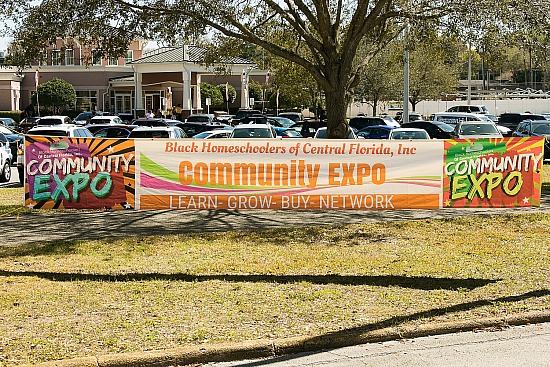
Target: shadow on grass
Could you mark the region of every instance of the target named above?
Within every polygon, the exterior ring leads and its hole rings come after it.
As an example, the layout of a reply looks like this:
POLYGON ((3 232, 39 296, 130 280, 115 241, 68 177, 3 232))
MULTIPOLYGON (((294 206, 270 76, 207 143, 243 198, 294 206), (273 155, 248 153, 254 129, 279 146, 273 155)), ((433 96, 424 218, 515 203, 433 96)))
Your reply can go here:
MULTIPOLYGON (((287 353, 299 353, 301 354, 290 355, 268 358, 262 361, 250 362, 246 362, 238 365, 241 367, 248 367, 269 365, 281 361, 289 361, 301 357, 305 354, 312 355, 322 353, 327 350, 331 350, 339 348, 357 345, 361 335, 371 332, 401 325, 411 321, 438 316, 442 316, 456 312, 467 311, 481 307, 496 304, 520 302, 532 298, 537 298, 550 295, 550 290, 546 289, 541 289, 514 296, 507 296, 494 299, 479 300, 415 313, 408 315, 392 317, 382 321, 353 328, 346 329, 310 338, 306 340, 293 351, 291 348, 284 351, 287 353)), ((379 342, 395 340, 395 333, 391 333, 386 336, 382 335, 378 336, 375 341, 379 342)), ((457 330, 447 329, 446 333, 459 331, 457 326, 457 330)))
POLYGON ((26 271, 28 272, 0 271, 0 276, 17 276, 36 277, 53 281, 89 281, 112 282, 148 281, 157 280, 195 282, 202 282, 216 280, 230 282, 265 283, 277 283, 284 284, 305 282, 315 284, 364 285, 386 287, 395 286, 425 290, 443 289, 448 290, 470 290, 496 282, 500 280, 468 278, 464 279, 425 277, 385 276, 351 276, 329 275, 240 275, 236 274, 218 275, 167 274, 128 274, 118 275, 44 272, 26 271))

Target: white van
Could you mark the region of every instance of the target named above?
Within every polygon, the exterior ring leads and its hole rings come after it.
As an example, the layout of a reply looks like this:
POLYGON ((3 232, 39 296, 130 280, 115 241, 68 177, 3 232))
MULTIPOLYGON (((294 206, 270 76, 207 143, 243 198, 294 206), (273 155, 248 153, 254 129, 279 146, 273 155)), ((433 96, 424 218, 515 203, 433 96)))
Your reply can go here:
MULTIPOLYGON (((461 122, 470 121, 485 121, 494 122, 487 116, 483 114, 466 113, 458 112, 439 112, 434 114, 434 121, 438 121, 443 122, 454 127, 457 123, 461 122)), ((496 124, 498 131, 504 136, 510 136, 512 132, 509 128, 496 124)))

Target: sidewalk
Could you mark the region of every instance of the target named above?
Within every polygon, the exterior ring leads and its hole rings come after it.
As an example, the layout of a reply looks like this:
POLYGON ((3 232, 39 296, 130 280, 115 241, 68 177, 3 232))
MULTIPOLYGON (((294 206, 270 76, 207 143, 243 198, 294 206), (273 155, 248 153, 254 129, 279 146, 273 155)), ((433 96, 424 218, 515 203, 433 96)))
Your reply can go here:
POLYGON ((36 214, 2 217, 5 244, 14 245, 44 241, 43 232, 48 231, 48 240, 86 240, 157 235, 166 235, 193 232, 238 230, 281 227, 283 226, 294 227, 324 225, 341 225, 357 223, 450 218, 473 215, 478 216, 509 214, 550 213, 550 193, 543 194, 540 207, 525 208, 495 209, 487 208, 420 210, 364 211, 342 210, 321 211, 265 210, 168 210, 146 211, 76 211, 57 212, 53 214, 37 211, 36 214))

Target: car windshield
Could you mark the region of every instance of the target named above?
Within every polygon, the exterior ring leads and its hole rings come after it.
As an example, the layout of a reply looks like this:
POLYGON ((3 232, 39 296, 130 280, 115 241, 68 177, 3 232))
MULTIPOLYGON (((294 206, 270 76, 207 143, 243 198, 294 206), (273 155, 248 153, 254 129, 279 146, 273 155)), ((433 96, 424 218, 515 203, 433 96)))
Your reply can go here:
POLYGON ((494 125, 490 124, 464 124, 466 125, 462 125, 460 129, 459 134, 464 135, 489 135, 498 134, 498 131, 494 125))
POLYGON ((69 136, 69 134, 67 131, 63 130, 32 130, 34 131, 29 131, 29 135, 49 136, 69 136))
POLYGON ((424 131, 392 131, 392 139, 402 140, 421 139, 429 139, 429 138, 428 134, 424 131))
POLYGON ((277 121, 281 126, 282 127, 288 128, 292 126, 295 122, 292 120, 288 118, 282 117, 274 117, 273 119, 277 121))
POLYGON ((187 122, 204 122, 206 123, 210 121, 210 118, 207 116, 189 116, 189 119, 188 117, 187 122))
POLYGON ((39 125, 55 125, 62 124, 62 120, 57 118, 41 118, 39 121, 39 125))
POLYGON ((234 138, 270 138, 272 137, 271 132, 267 129, 244 128, 243 128, 242 129, 238 129, 234 130, 233 135, 234 138))
POLYGON ((89 123, 92 124, 108 124, 113 120, 109 119, 91 119, 89 123))
POLYGON ((533 124, 533 128, 532 133, 537 134, 543 135, 550 134, 550 123, 545 123, 541 124, 533 124))
POLYGON ((202 139, 206 138, 207 137, 213 133, 209 131, 204 131, 206 132, 202 132, 197 134, 193 136, 193 138, 202 139))

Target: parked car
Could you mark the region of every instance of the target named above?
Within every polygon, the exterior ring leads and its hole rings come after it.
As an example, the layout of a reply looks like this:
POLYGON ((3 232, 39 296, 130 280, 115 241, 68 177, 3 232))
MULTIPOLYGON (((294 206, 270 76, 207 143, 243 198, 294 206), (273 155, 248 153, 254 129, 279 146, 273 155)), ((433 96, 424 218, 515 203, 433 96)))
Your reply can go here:
POLYGON ((209 124, 213 122, 215 119, 215 115, 213 114, 191 114, 186 120, 186 122, 192 122, 205 123, 209 124))
POLYGON ((385 119, 384 117, 376 116, 354 116, 349 121, 349 125, 353 128, 360 130, 366 127, 371 126, 378 126, 383 125, 399 127, 399 123, 392 119, 385 119))
POLYGON ((137 138, 165 138, 180 139, 187 138, 186 133, 180 128, 176 126, 138 126, 132 130, 128 137, 128 138, 132 139, 137 138))
POLYGON ((100 116, 104 114, 102 111, 85 111, 87 112, 82 112, 76 116, 74 120, 73 121, 74 124, 80 125, 84 125, 88 124, 91 118, 95 116, 100 116))
POLYGON ((291 128, 279 127, 274 127, 275 130, 278 137, 285 138, 302 138, 302 137, 299 132, 291 128))
POLYGON ((92 133, 94 137, 109 138, 121 139, 128 138, 131 132, 136 126, 134 125, 106 125, 108 126, 103 125, 100 129, 96 130, 92 133))
POLYGON ((425 130, 429 134, 430 138, 435 139, 451 139, 454 127, 443 122, 439 121, 429 121, 420 120, 416 121, 412 121, 406 124, 401 125, 402 127, 413 128, 417 128, 425 130))
POLYGON ((33 117, 27 117, 20 121, 19 126, 19 130, 21 133, 25 133, 33 127, 36 126, 40 118, 39 116, 35 116, 33 117))
POLYGON ((304 121, 304 117, 303 117, 302 113, 298 112, 282 112, 278 114, 278 117, 283 117, 291 120, 295 123, 302 121, 304 121))
POLYGON ((17 160, 18 152, 18 148, 20 144, 23 144, 24 140, 24 136, 21 134, 7 127, 0 125, 0 131, 7 139, 9 141, 12 155, 12 161, 11 159, 12 164, 16 164, 17 160))
POLYGON ((548 138, 550 135, 550 121, 548 120, 544 121, 540 120, 531 121, 533 120, 527 120, 520 123, 517 128, 512 134, 512 136, 520 137, 535 136, 546 136, 545 143, 544 154, 544 158, 546 159, 550 158, 550 142, 548 138))
POLYGON ((229 138, 276 138, 277 136, 273 126, 269 124, 242 124, 234 127, 234 128, 229 138))
POLYGON ((132 125, 140 126, 157 127, 164 127, 168 126, 167 121, 166 123, 165 119, 159 118, 140 118, 132 121, 132 125))
POLYGON ((545 120, 546 118, 543 114, 521 113, 504 113, 499 116, 498 121, 499 125, 507 127, 512 130, 516 129, 520 122, 527 120, 545 120))
POLYGON ((200 133, 194 135, 193 138, 198 139, 212 139, 229 138, 231 134, 232 130, 228 129, 215 129, 217 130, 204 131, 200 133))
POLYGON ((484 114, 488 113, 488 109, 483 105, 456 105, 447 109, 447 112, 456 112, 469 113, 484 114))
POLYGON ((0 117, 0 125, 8 127, 12 129, 14 129, 18 128, 18 124, 17 123, 14 119, 7 117, 0 117))
POLYGON ((307 120, 295 124, 290 127, 300 132, 301 136, 305 138, 314 137, 317 130, 321 127, 327 127, 327 120, 307 120))
MULTIPOLYGON (((442 112, 434 114, 434 121, 438 121, 443 122, 454 127, 458 122, 469 121, 479 121, 494 122, 488 117, 484 114, 465 113, 457 112, 442 112)), ((497 128, 503 136, 510 136, 512 132, 511 129, 498 123, 499 124, 495 124, 497 128)))
POLYGON ((37 123, 36 126, 44 126, 63 125, 69 125, 73 124, 73 121, 67 116, 55 115, 51 115, 53 116, 45 116, 40 118, 37 123))
POLYGON ((65 137, 80 137, 84 138, 89 137, 93 137, 90 131, 85 127, 72 124, 58 124, 60 125, 37 126, 29 130, 27 134, 30 135, 48 136, 65 137))
POLYGON ((455 138, 463 139, 480 138, 502 138, 502 135, 497 128, 497 126, 491 121, 464 121, 456 124, 453 134, 455 138))
POLYGON ((0 132, 0 182, 9 182, 11 178, 11 167, 13 159, 12 152, 11 154, 10 144, 7 138, 4 134, 0 132))
POLYGON ((247 109, 241 109, 239 110, 238 110, 233 119, 232 122, 235 125, 241 124, 245 124, 246 122, 246 118, 247 118, 254 115, 261 115, 261 113, 259 110, 247 109))
POLYGON ((411 128, 401 127, 399 128, 395 128, 391 130, 388 139, 393 140, 426 140, 430 139, 429 134, 425 130, 417 128, 411 128))
POLYGON ((104 124, 119 125, 124 124, 124 123, 120 117, 116 116, 113 116, 105 115, 103 116, 95 116, 90 119, 88 124, 86 125, 100 124, 104 124))
POLYGON ((376 125, 374 126, 369 126, 362 129, 357 132, 356 135, 361 138, 368 139, 388 139, 391 130, 396 127, 384 125, 376 125))
POLYGON ((133 114, 131 113, 118 113, 117 115, 125 124, 129 124, 135 119, 133 114))
POLYGON ((188 137, 193 137, 197 134, 208 131, 219 129, 230 129, 230 126, 219 122, 205 123, 187 122, 183 123, 181 122, 175 125, 183 129, 188 137))
POLYGON ((296 124, 296 122, 286 117, 278 116, 272 116, 268 117, 268 120, 272 125, 280 127, 289 128, 296 124))
MULTIPOLYGON (((327 139, 328 137, 328 128, 326 127, 320 127, 316 132, 313 138, 318 139, 327 139)), ((358 139, 358 138, 353 129, 350 129, 350 133, 348 134, 347 139, 358 139)))

